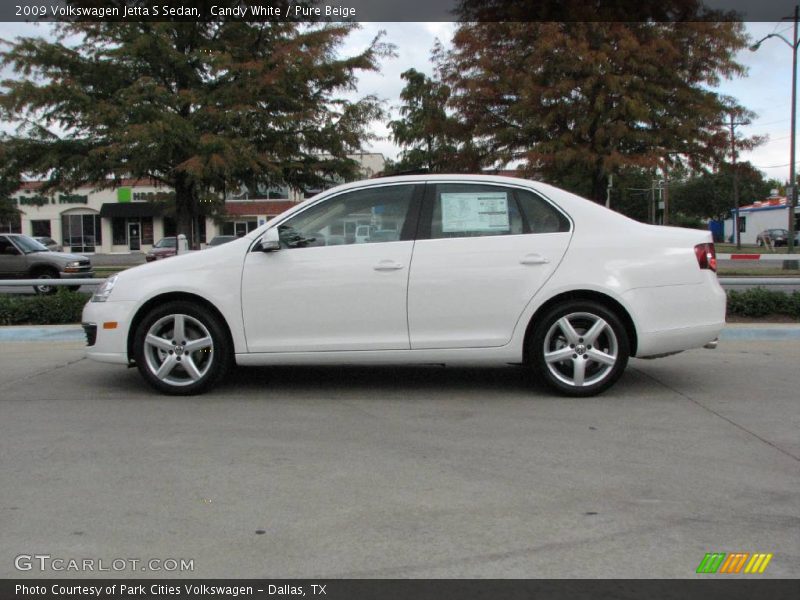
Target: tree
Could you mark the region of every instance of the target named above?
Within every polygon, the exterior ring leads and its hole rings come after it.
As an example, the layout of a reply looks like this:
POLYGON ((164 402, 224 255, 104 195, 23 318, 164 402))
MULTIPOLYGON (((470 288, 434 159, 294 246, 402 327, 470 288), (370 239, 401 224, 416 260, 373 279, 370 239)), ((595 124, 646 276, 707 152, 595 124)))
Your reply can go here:
POLYGON ((21 38, 9 43, 0 56, 0 65, 12 67, 19 77, 1 82, 6 91, 0 97, 0 117, 22 123, 16 134, 1 140, 7 159, 0 169, 7 178, 23 176, 46 179, 45 189, 69 189, 88 182, 103 188, 124 177, 147 177, 174 188, 178 231, 193 239, 192 224, 200 204, 235 186, 283 183, 299 188, 318 186, 326 177, 351 177, 357 165, 345 156, 368 138, 367 125, 382 114, 379 101, 371 95, 355 102, 342 98, 342 92, 354 89, 358 71, 378 69, 378 59, 393 52, 378 36, 363 52, 354 56, 338 56, 340 45, 357 24, 345 23, 316 25, 277 21, 260 23, 236 19, 212 22, 88 22, 57 25, 58 39, 21 38))
MULTIPOLYGON (((741 23, 730 21, 703 21, 679 23, 650 21, 627 22, 620 17, 614 22, 462 22, 454 35, 452 48, 438 63, 443 82, 451 88, 451 104, 460 119, 472 130, 484 159, 505 162, 522 161, 525 172, 557 183, 569 182, 572 188, 600 202, 604 201, 608 177, 627 168, 666 169, 679 162, 695 167, 719 162, 725 151, 723 118, 728 108, 711 88, 722 78, 743 74, 744 68, 734 60, 734 53, 745 46, 747 39, 741 23)), ((462 16, 467 18, 484 3, 463 1, 462 16)), ((693 1, 685 0, 683 8, 690 17, 693 1)), ((504 5, 496 0, 488 5, 504 5)))
MULTIPOLYGON (((731 200, 733 196, 734 178, 733 165, 723 164, 717 171, 698 174, 673 185, 672 192, 673 207, 676 211, 688 216, 712 219, 728 218, 732 209, 731 200)), ((762 172, 747 162, 737 164, 740 205, 746 205, 765 198, 770 194, 771 183, 765 180, 762 172)))
POLYGON ((402 104, 400 111, 402 118, 389 123, 394 141, 404 148, 400 161, 389 166, 396 172, 423 170, 434 173, 471 171, 479 168, 479 160, 473 150, 470 137, 465 136, 464 128, 457 119, 447 114, 446 106, 450 96, 449 87, 412 68, 402 73, 401 77, 407 82, 401 93, 402 104))

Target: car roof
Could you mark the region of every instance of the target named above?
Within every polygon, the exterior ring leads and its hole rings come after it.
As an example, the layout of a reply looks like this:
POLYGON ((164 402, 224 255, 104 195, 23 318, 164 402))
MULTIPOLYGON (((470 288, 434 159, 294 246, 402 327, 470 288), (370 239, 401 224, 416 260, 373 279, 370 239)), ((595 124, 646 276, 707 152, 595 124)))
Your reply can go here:
POLYGON ((247 233, 244 237, 254 241, 268 229, 280 224, 293 215, 316 203, 347 191, 397 184, 419 184, 440 182, 497 184, 527 188, 542 196, 564 212, 569 219, 576 225, 581 221, 587 228, 624 229, 637 228, 640 223, 590 200, 549 184, 529 179, 487 174, 426 174, 380 177, 343 184, 326 190, 291 207, 272 220, 247 233))

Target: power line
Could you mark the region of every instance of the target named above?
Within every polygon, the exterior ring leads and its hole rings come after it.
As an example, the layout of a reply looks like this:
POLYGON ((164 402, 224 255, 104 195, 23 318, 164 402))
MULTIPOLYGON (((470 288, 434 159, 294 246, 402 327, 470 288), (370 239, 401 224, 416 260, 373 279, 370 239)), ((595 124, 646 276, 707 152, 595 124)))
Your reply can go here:
POLYGON ((783 118, 785 119, 781 119, 763 123, 759 122, 752 125, 754 127, 760 127, 774 124, 786 122, 790 120, 789 118, 783 118))
POLYGON ((784 167, 789 166, 790 162, 785 164, 777 165, 764 166, 756 165, 752 165, 756 168, 761 169, 766 169, 784 167))
POLYGON ((774 138, 770 137, 770 138, 766 143, 765 141, 765 145, 767 145, 774 142, 784 140, 791 137, 791 135, 786 135, 784 136, 776 137, 774 138))

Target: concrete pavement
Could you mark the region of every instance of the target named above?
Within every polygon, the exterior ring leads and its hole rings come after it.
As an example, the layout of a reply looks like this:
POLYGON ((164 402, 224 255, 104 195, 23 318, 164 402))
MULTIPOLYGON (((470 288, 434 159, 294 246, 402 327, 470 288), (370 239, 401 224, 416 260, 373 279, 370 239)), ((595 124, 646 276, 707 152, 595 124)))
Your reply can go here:
MULTIPOLYGON (((518 368, 291 368, 241 369, 211 394, 188 398, 161 397, 144 386, 135 370, 86 361, 80 342, 4 342, 0 370, 0 577, 44 577, 64 574, 15 571, 14 556, 36 552, 62 557, 193 558, 195 571, 177 577, 691 577, 706 551, 772 552, 775 556, 764 576, 796 577, 800 557, 799 516, 800 454, 797 368, 800 344, 790 341, 723 341, 717 351, 698 350, 654 361, 634 361, 618 385, 601 397, 585 400, 559 398, 534 383, 518 368)), ((124 572, 126 576, 164 576, 170 573, 124 572)))

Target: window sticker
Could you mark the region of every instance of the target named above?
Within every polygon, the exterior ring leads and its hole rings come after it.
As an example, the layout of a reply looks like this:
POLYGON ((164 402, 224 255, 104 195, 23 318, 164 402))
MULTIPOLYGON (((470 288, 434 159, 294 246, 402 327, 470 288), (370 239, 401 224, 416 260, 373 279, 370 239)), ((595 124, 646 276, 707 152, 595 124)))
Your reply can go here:
POLYGON ((506 192, 487 192, 477 193, 469 192, 467 193, 441 193, 442 227, 442 232, 477 232, 510 231, 508 196, 506 192))

